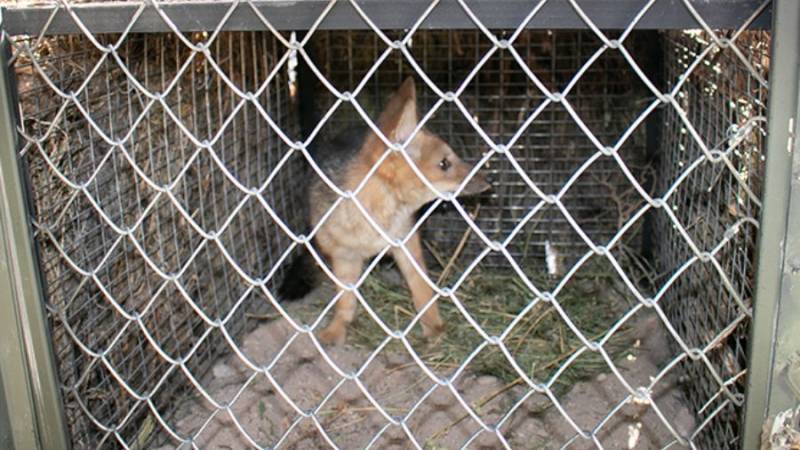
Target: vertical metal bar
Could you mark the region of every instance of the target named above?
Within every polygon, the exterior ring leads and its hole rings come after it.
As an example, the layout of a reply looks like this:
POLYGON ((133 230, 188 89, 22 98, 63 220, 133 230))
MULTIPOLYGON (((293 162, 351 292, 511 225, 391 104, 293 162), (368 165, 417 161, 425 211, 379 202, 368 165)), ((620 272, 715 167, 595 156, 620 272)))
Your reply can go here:
MULTIPOLYGON (((642 46, 647 49, 642 64, 645 74, 653 84, 663 91, 665 90, 665 40, 658 31, 642 31, 639 39, 646 44, 642 46)), ((662 146, 664 122, 664 108, 659 106, 645 121, 646 148, 645 163, 659 170, 660 155, 668 146, 662 146)), ((658 211, 652 210, 644 216, 641 238, 641 251, 643 258, 651 263, 653 267, 657 267, 655 259, 657 216, 658 211)), ((657 181, 654 176, 648 175, 642 186, 648 191, 652 190, 657 181)))
MULTIPOLYGON (((315 109, 315 87, 316 80, 315 76, 304 59, 298 55, 296 70, 297 76, 296 80, 297 84, 296 96, 297 102, 297 110, 301 139, 303 141, 308 138, 320 119, 315 109)), ((317 61, 316 46, 315 39, 311 39, 304 47, 306 52, 312 60, 317 61)), ((297 31, 297 39, 300 41, 305 38, 303 33, 297 31)))
POLYGON ((2 8, 0 11, 0 374, 3 403, 0 408, 4 408, 10 433, 11 445, 18 450, 39 448, 56 449, 68 447, 61 397, 56 377, 55 364, 44 309, 43 295, 29 219, 26 190, 19 163, 15 114, 15 89, 9 64, 10 44, 3 28, 2 8))
POLYGON ((13 449, 14 447, 12 430, 9 415, 10 411, 4 406, 8 404, 5 397, 5 390, 2 378, 2 372, 0 369, 0 448, 7 449, 13 449))
POLYGON ((800 377, 792 378, 793 370, 800 372, 800 276, 800 150, 797 145, 800 69, 800 3, 795 0, 774 0, 770 77, 769 117, 764 197, 759 240, 753 322, 749 350, 750 360, 744 422, 743 449, 759 448, 765 419, 781 411, 797 405, 800 398, 800 377))

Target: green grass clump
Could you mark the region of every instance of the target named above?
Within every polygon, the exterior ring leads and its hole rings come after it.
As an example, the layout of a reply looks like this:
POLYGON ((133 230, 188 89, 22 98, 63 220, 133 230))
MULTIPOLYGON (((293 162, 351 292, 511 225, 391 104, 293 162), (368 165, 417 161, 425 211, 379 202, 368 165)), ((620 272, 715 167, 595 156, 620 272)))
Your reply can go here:
MULTIPOLYGON (((503 341, 508 351, 527 376, 538 382, 546 381, 577 352, 582 352, 558 378, 556 385, 569 385, 598 373, 608 371, 608 367, 601 354, 584 349, 584 344, 572 330, 554 305, 540 300, 513 327, 503 341)), ((562 311, 589 340, 601 340, 629 305, 624 289, 617 288, 617 278, 610 266, 586 268, 573 277, 555 297, 562 311)), ((517 316, 536 300, 536 296, 517 275, 509 271, 481 271, 473 274, 457 289, 456 294, 463 307, 489 336, 498 336, 504 333, 517 316)), ((440 297, 439 306, 447 330, 437 342, 429 343, 423 337, 419 323, 411 332, 409 341, 429 367, 440 372, 458 368, 485 340, 450 299, 440 297)), ((406 329, 414 315, 406 284, 386 270, 373 272, 359 290, 382 320, 392 329, 406 329)), ((506 382, 513 382, 521 377, 498 346, 487 345, 469 363, 469 370, 474 373, 495 376, 506 382)), ((353 345, 373 349, 388 337, 386 333, 367 313, 361 312, 351 327, 348 342, 353 345)), ((628 347, 625 327, 615 332, 603 348, 615 359, 628 347)), ((538 289, 552 288, 555 283, 545 276, 533 276, 532 281, 538 289)), ((406 351, 400 342, 389 344, 389 351, 406 351)))

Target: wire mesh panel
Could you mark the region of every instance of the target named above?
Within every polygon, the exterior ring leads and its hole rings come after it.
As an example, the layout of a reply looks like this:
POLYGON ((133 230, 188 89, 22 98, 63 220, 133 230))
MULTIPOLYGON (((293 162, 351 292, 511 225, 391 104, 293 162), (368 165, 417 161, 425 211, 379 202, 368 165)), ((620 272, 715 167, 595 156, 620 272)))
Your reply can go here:
MULTIPOLYGON (((230 33, 219 36, 210 50, 213 63, 184 47, 175 35, 130 35, 113 55, 96 50, 87 38, 75 36, 38 41, 21 39, 16 42, 15 64, 22 110, 21 132, 26 141, 20 155, 26 160, 33 188, 34 222, 46 284, 54 343, 64 387, 65 406, 75 444, 80 447, 110 446, 116 431, 131 444, 149 442, 156 422, 149 407, 169 413, 177 400, 193 389, 188 379, 166 359, 192 354, 184 369, 200 376, 226 347, 222 335, 211 335, 198 310, 214 321, 230 316, 229 334, 236 336, 247 330, 246 314, 264 312, 265 300, 252 298, 240 309, 232 308, 242 296, 251 296, 236 271, 264 276, 289 244, 271 217, 257 202, 247 201, 235 183, 256 187, 273 174, 285 146, 258 111, 269 114, 288 132, 292 132, 294 117, 286 70, 273 72, 279 55, 276 40, 267 33, 230 33), (224 84, 217 69, 242 89, 257 93, 253 103, 244 103, 224 84), (227 228, 220 238, 221 246, 210 245, 197 230, 218 230, 227 228), (189 139, 188 132, 214 152, 206 152, 189 139), (164 93, 158 102, 146 92, 164 93), (141 314, 141 328, 130 320, 141 314), (152 397, 146 401, 129 393, 152 397), (110 424, 124 425, 114 431, 110 424), (181 283, 167 282, 173 276, 181 283)), ((296 160, 285 165, 262 195, 289 224, 302 218, 293 214, 299 174, 296 160)), ((95 36, 99 46, 116 44, 120 36, 95 36)), ((189 34, 185 38, 199 41, 206 36, 189 34)))
MULTIPOLYGON (((477 75, 469 81, 460 96, 469 114, 493 141, 508 142, 546 98, 508 53, 500 53, 486 61, 477 75)), ((547 192, 557 191, 596 148, 564 108, 556 104, 546 106, 510 149, 516 156, 517 163, 537 186, 547 192)), ((574 109, 602 141, 615 139, 643 108, 648 92, 620 54, 601 54, 570 92, 574 109)), ((564 201, 583 231, 594 240, 608 240, 641 202, 613 161, 603 160, 591 165, 564 197, 564 201), (609 199, 619 203, 615 208, 608 208, 609 199)), ((421 31, 415 34, 409 50, 423 71, 442 90, 456 91, 493 44, 478 31, 421 31)), ((517 39, 515 48, 548 89, 561 92, 572 80, 574 75, 603 43, 590 32, 525 31, 517 39)), ((477 225, 489 238, 503 241, 537 202, 510 162, 498 159, 488 162, 487 171, 495 182, 495 189, 478 200, 467 200, 477 225)), ((368 31, 320 32, 311 41, 319 66, 331 83, 345 92, 355 89, 386 46, 377 35, 368 31)), ((584 252, 584 243, 555 205, 547 207, 523 227, 520 238, 509 243, 510 254, 541 270, 546 270, 546 244, 559 255, 559 265, 572 265, 584 252)), ((425 232, 439 254, 452 255, 467 232, 466 248, 459 252, 457 262, 466 266, 481 252, 482 242, 469 229, 455 209, 445 206, 426 223, 425 232)), ((455 104, 445 104, 428 120, 428 127, 446 139, 468 162, 475 163, 491 149, 455 104)), ((415 69, 398 53, 385 59, 362 89, 359 99, 364 109, 377 116, 381 103, 415 69)), ((626 141, 623 152, 634 174, 641 177, 645 171, 644 127, 626 141)), ((353 108, 341 108, 321 133, 362 120, 353 108)), ((420 94, 421 110, 429 110, 440 97, 426 88, 420 94)), ((329 108, 333 98, 318 96, 317 117, 329 108)), ((485 260, 487 266, 503 266, 504 256, 495 254, 485 260)), ((641 51, 646 44, 634 34, 633 49, 641 51)), ((498 36, 507 39, 513 31, 500 32, 498 36)), ((388 34, 392 40, 402 37, 400 33, 388 34)))
MULTIPOLYGON (((726 152, 724 164, 699 166, 675 191, 669 204, 696 245, 710 248, 721 239, 730 238, 732 243, 717 253, 716 262, 729 277, 719 278, 710 275, 717 270, 707 263, 690 267, 665 293, 665 311, 687 345, 699 348, 708 346, 707 359, 714 372, 708 370, 705 360, 685 361, 686 376, 695 381, 688 386, 689 398, 697 412, 721 409, 708 428, 698 436, 698 445, 704 448, 738 447, 747 362, 748 310, 751 306, 754 283, 754 251, 759 211, 764 163, 764 144, 767 90, 766 80, 769 63, 769 34, 748 31, 739 37, 749 67, 734 52, 712 51, 678 90, 677 97, 691 124, 720 152, 726 152), (739 143, 737 133, 755 123, 760 124, 739 143), (717 380, 725 380, 726 391, 722 393, 717 380)), ((674 110, 668 110, 664 118, 665 130, 676 131, 663 133, 664 145, 660 154, 663 180, 671 180, 701 156, 703 151, 689 135, 686 125, 674 110)), ((665 55, 668 80, 676 80, 708 46, 709 36, 701 31, 667 34, 665 55)), ((659 240, 660 267, 664 269, 663 280, 671 275, 672 269, 689 257, 689 249, 681 244, 681 232, 662 216, 657 230, 665 238, 659 240)), ((670 187, 662 182, 662 190, 670 187)))
MULTIPOLYGON (((33 196, 32 222, 38 246, 67 418, 75 447, 253 448, 668 447, 720 448, 736 446, 746 364, 745 337, 752 310, 752 265, 759 211, 769 34, 746 30, 768 11, 769 2, 738 2, 735 29, 715 32, 690 1, 677 2, 693 31, 655 33, 638 27, 654 21, 655 1, 618 10, 627 27, 603 32, 577 2, 561 3, 583 30, 525 30, 552 1, 528 5, 505 30, 490 30, 465 1, 444 5, 465 16, 470 30, 425 30, 440 2, 422 2, 415 21, 382 31, 355 1, 313 5, 314 20, 302 32, 278 31, 254 2, 234 2, 205 31, 183 32, 159 3, 136 4, 116 34, 92 34, 75 5, 59 3, 39 36, 16 36, 13 63, 19 94, 21 150, 33 196), (286 283, 303 281, 312 270, 324 284, 296 303, 281 295, 286 283), (72 21, 80 34, 46 37, 47 27, 72 21), (358 30, 326 30, 341 27, 342 7, 359 20, 358 30), (259 31, 222 31, 252 15, 259 31), (160 34, 132 34, 155 16, 160 34), (310 255, 305 272, 289 271, 310 255)), ((205 9, 194 17, 200 24, 214 16, 205 9)))

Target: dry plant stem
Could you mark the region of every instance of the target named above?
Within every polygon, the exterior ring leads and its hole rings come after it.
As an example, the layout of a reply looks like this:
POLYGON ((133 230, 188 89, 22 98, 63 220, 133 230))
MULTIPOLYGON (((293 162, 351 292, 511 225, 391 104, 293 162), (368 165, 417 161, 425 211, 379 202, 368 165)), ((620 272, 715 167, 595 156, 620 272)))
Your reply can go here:
POLYGON ((550 308, 538 316, 527 328, 525 332, 521 335, 516 345, 512 354, 516 354, 524 343, 530 334, 541 321, 551 313, 556 310, 550 308))
MULTIPOLYGON (((522 379, 519 378, 509 383, 508 383, 499 389, 483 397, 479 400, 471 405, 474 409, 478 409, 487 404, 495 398, 500 395, 511 389, 515 386, 522 383, 522 379)), ((432 442, 445 435, 462 421, 471 416, 465 412, 455 420, 446 426, 429 438, 432 442)))
MULTIPOLYGON (((446 264, 437 280, 437 285, 441 285, 452 269, 457 259, 460 255, 465 247, 471 232, 471 228, 467 227, 460 240, 454 252, 446 264)), ((477 219, 478 214, 480 210, 480 204, 478 204, 472 214, 473 217, 477 219)))

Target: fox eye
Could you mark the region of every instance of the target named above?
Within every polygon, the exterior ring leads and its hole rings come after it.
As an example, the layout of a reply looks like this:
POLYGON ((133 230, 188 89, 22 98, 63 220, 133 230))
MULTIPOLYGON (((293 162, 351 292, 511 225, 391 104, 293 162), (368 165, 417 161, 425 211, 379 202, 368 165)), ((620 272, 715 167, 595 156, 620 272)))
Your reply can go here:
POLYGON ((451 163, 447 158, 443 158, 439 163, 439 166, 442 171, 446 171, 451 167, 451 163))

